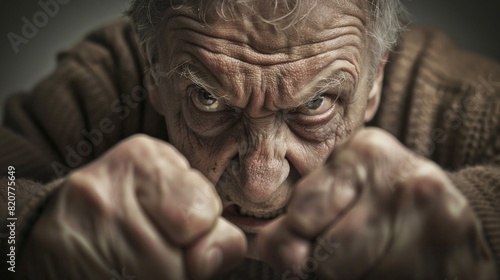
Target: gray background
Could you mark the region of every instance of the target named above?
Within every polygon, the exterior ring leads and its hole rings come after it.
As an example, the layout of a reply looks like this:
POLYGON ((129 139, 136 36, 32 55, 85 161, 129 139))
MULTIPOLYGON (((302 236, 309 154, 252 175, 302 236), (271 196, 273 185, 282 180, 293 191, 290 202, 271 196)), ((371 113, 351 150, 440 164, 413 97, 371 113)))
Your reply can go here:
MULTIPOLYGON (((91 29, 105 22, 122 15, 130 4, 131 0, 64 0, 70 2, 60 6, 59 12, 53 17, 49 19, 47 24, 39 29, 37 34, 26 44, 21 44, 16 54, 7 36, 9 32, 20 34, 23 23, 20 18, 25 17, 31 20, 35 13, 42 10, 38 4, 38 0, 1 0, 0 5, 0 58, 1 64, 0 71, 0 105, 7 95, 19 91, 31 89, 37 81, 48 74, 55 66, 55 55, 60 50, 69 47, 91 29)), ((445 30, 461 44, 466 47, 494 58, 500 62, 500 0, 402 0, 412 15, 413 24, 424 24, 437 26, 445 30)), ((2 107, 0 114, 4 111, 2 107)))

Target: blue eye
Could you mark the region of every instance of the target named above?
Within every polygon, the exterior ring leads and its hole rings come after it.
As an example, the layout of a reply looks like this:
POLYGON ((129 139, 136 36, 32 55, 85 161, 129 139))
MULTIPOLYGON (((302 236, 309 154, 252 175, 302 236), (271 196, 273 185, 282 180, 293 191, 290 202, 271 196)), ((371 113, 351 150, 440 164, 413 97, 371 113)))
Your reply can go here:
POLYGON ((329 96, 326 96, 323 95, 316 97, 305 104, 299 107, 294 111, 296 112, 305 115, 311 116, 315 116, 320 115, 327 112, 328 111, 334 106, 335 101, 329 96))
POLYGON ((227 107, 224 102, 222 102, 212 94, 202 88, 198 86, 191 86, 188 91, 191 97, 191 99, 196 108, 204 112, 214 112, 221 111, 227 109, 227 107))
POLYGON ((213 95, 201 88, 198 89, 197 97, 199 102, 205 106, 210 106, 216 103, 217 101, 217 99, 213 97, 213 95))
POLYGON ((313 99, 306 104, 305 107, 310 110, 315 110, 321 107, 323 104, 325 100, 325 98, 324 96, 320 96, 313 99))

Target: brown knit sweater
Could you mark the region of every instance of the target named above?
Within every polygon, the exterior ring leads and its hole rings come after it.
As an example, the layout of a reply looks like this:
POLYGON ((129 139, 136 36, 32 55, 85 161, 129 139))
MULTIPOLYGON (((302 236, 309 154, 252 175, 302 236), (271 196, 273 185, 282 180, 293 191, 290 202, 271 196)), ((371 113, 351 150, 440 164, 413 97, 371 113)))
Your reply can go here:
MULTIPOLYGON (((52 193, 59 185, 57 178, 97 157, 122 139, 137 133, 143 133, 168 141, 164 122, 143 97, 138 104, 130 101, 137 86, 143 86, 145 63, 139 52, 135 34, 129 21, 118 21, 93 32, 77 45, 58 55, 58 67, 52 74, 44 79, 30 93, 13 95, 5 105, 4 123, 0 130, 0 177, 6 174, 8 165, 16 167, 16 204, 18 264, 23 241, 29 236, 30 229, 52 193), (83 142, 89 134, 94 135, 94 142, 90 149, 83 142)), ((451 179, 467 198, 481 220, 484 234, 500 271, 500 137, 500 65, 482 57, 461 50, 444 35, 433 29, 413 29, 405 34, 404 38, 390 58, 387 67, 380 110, 371 125, 380 127, 393 134, 410 149, 433 160, 448 172, 451 179)), ((279 279, 281 275, 258 262, 247 261, 231 279, 279 279)), ((6 220, 6 178, 1 182, 0 203, 0 222, 6 220)), ((6 239, 0 239, 2 275, 5 271, 7 246, 6 239)), ((10 273, 0 279, 12 279, 10 273)), ((6 234, 6 229, 2 225, 0 232, 6 234)))

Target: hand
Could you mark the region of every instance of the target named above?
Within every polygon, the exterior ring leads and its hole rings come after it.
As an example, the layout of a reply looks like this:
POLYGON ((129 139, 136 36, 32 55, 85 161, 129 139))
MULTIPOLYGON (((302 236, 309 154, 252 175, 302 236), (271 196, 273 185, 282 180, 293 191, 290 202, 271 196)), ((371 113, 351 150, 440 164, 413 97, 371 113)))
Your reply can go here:
POLYGON ((222 206, 216 191, 209 181, 197 171, 190 168, 186 159, 170 145, 144 136, 137 136, 123 142, 95 162, 71 174, 60 191, 35 225, 24 252, 24 267, 29 269, 31 279, 111 279, 129 275, 141 279, 203 279, 226 271, 239 263, 244 257, 246 250, 246 239, 241 231, 220 217, 222 206))
POLYGON ((263 260, 284 271, 283 279, 305 279, 310 274, 314 273, 324 279, 449 279, 495 279, 495 266, 482 235, 480 225, 465 197, 455 188, 442 169, 432 162, 415 156, 392 136, 378 129, 363 129, 349 141, 335 150, 324 165, 307 176, 299 182, 287 210, 287 214, 263 230, 257 240, 258 251, 263 260))

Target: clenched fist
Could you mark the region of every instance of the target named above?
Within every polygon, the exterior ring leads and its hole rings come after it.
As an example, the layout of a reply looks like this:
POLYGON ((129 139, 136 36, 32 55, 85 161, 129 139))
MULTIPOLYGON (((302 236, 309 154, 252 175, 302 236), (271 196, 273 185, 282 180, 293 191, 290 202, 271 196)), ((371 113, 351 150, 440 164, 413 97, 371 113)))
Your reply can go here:
POLYGON ((287 210, 287 214, 265 228, 258 237, 257 244, 260 255, 265 261, 284 271, 283 279, 305 279, 312 273, 324 279, 423 279, 427 280, 464 279, 478 280, 495 278, 494 262, 483 239, 479 222, 463 195, 457 190, 440 167, 429 161, 415 156, 394 138, 387 133, 377 129, 363 129, 349 141, 334 151, 324 166, 316 170, 299 182, 287 210))
POLYGON ((141 279, 200 279, 207 278, 230 269, 242 260, 246 251, 246 241, 242 231, 220 217, 222 209, 220 200, 214 188, 208 180, 196 170, 191 169, 186 159, 170 145, 144 136, 137 136, 123 142, 93 163, 72 173, 34 227, 25 249, 25 263, 30 279, 113 279, 113 271, 123 272, 141 279))

